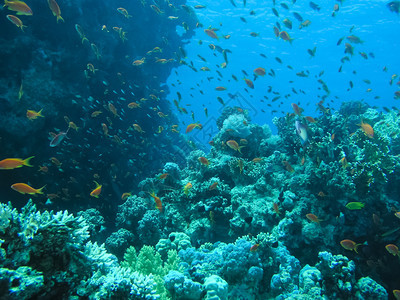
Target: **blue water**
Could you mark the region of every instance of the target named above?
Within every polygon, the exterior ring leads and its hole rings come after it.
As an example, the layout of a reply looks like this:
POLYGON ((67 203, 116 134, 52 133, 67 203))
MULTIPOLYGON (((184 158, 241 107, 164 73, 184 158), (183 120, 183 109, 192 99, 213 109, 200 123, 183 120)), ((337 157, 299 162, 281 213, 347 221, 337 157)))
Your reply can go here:
POLYGON ((175 92, 179 91, 183 97, 181 105, 188 110, 189 115, 182 115, 182 120, 186 125, 193 122, 190 111, 194 112, 196 121, 206 125, 206 134, 196 134, 196 139, 205 142, 210 140, 210 134, 216 131, 215 122, 224 107, 216 99, 218 95, 228 102, 228 93, 238 93, 243 96, 240 102, 230 100, 229 105, 243 106, 248 109, 253 122, 260 124, 269 124, 273 132, 277 132, 271 118, 293 112, 290 103, 297 103, 305 110, 303 114, 315 117, 319 115, 315 105, 325 93, 317 81, 320 72, 325 72, 320 78, 326 83, 331 93, 324 102, 336 110, 342 101, 362 100, 372 106, 385 107, 398 106, 398 101, 394 99, 394 92, 399 89, 397 78, 390 86, 391 75, 400 73, 400 62, 398 55, 400 48, 400 17, 386 7, 387 1, 345 1, 341 4, 331 1, 319 1, 320 11, 313 10, 309 5, 309 1, 298 1, 293 5, 287 1, 282 1, 289 5, 290 11, 281 7, 278 0, 275 6, 281 17, 276 17, 271 10, 273 6, 272 1, 248 1, 245 8, 242 1, 236 1, 236 8, 228 1, 189 1, 188 5, 206 5, 205 9, 196 10, 200 22, 205 27, 196 29, 196 34, 185 47, 187 54, 186 62, 193 61, 194 68, 209 67, 211 72, 195 72, 185 65, 177 68, 178 76, 173 71, 168 81, 171 91, 170 100, 178 98, 175 92), (354 54, 343 65, 340 60, 344 55, 345 43, 350 42, 345 39, 337 46, 338 39, 354 34, 362 40, 363 44, 353 44, 354 54), (276 74, 275 78, 267 75, 254 81, 254 90, 249 89, 244 80, 243 69, 250 75, 245 77, 253 80, 253 70, 258 67, 264 67, 267 72, 272 68, 276 74), (290 43, 275 37, 273 27, 277 21, 281 24, 282 30, 286 30, 294 40, 290 43), (228 56, 229 63, 225 69, 215 66, 225 62, 222 54, 209 48, 210 43, 232 51, 228 56), (218 36, 231 35, 230 39, 212 39, 203 31, 210 26, 219 29, 218 36), (304 20, 308 19, 312 22, 307 28, 298 29, 300 22, 292 16, 293 11, 300 13, 304 20), (274 103, 270 100, 277 95, 267 92, 269 86, 282 97, 274 103), (288 17, 294 26, 290 31, 281 21, 288 17), (331 17, 334 3, 339 4, 340 8, 335 17, 331 17), (310 71, 308 78, 298 77, 296 72, 310 71), (306 51, 316 47, 315 57, 311 57, 306 51), (216 86, 223 86, 228 89, 222 92, 214 91, 216 86), (364 59, 358 52, 366 52, 369 59, 364 59), (260 33, 258 37, 251 37, 250 32, 260 33), (204 106, 208 108, 208 119, 203 110, 204 106), (296 91, 303 90, 305 94, 292 92, 293 87, 296 91), (207 58, 207 62, 203 62, 197 55, 207 58), (238 82, 232 79, 231 73, 238 77, 238 82), (282 65, 276 61, 275 57, 282 59, 282 65), (218 77, 217 70, 222 74, 223 78, 218 77), (240 17, 246 18, 247 23, 243 22, 240 17), (342 73, 337 72, 342 64, 342 73), (210 82, 205 77, 214 77, 210 82), (267 60, 259 55, 266 54, 267 60), (249 15, 253 9, 256 15, 249 15), (176 84, 177 80, 181 81, 182 85, 176 84), (362 80, 370 80, 370 85, 362 80), (350 81, 355 85, 350 89, 350 81), (290 70, 287 65, 292 66, 294 70, 290 70), (175 82, 176 88, 170 85, 175 82), (371 51, 376 58, 370 56, 371 51), (382 71, 387 66, 387 72, 382 71), (263 99, 267 95, 269 100, 263 99), (277 113, 271 114, 274 109, 277 113))

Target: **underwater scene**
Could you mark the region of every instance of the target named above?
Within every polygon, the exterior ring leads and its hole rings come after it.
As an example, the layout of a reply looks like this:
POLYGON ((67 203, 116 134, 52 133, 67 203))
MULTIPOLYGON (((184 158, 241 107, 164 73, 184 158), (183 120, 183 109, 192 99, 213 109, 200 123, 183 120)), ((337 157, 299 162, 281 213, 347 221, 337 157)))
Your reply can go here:
POLYGON ((344 299, 400 299, 400 1, 376 0, 262 0, 96 0, 3 0, 0 22, 0 299, 179 299, 183 300, 344 299))

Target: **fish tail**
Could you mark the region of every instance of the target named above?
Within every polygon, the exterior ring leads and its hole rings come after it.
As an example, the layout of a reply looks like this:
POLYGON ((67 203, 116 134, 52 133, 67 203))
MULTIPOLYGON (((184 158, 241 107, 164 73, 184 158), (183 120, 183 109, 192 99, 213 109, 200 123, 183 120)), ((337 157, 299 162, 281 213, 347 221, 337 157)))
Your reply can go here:
POLYGON ((245 147, 246 146, 241 146, 238 148, 238 152, 242 154, 241 149, 245 147))
POLYGON ((100 183, 99 185, 98 182, 94 181, 95 185, 96 183, 96 188, 100 187, 100 183))
POLYGON ((62 22, 65 22, 63 18, 62 18, 60 14, 58 17, 57 15, 57 24, 60 19, 62 22))
POLYGON ((30 167, 34 167, 29 163, 31 159, 35 157, 36 156, 32 156, 24 160, 23 161, 23 165, 30 167))
POLYGON ((43 110, 43 108, 38 112, 38 116, 44 117, 43 116, 42 114, 41 114, 43 110))
POLYGON ((43 194, 42 190, 47 186, 45 184, 44 186, 36 191, 36 193, 41 194, 43 194))
POLYGON ((354 250, 358 255, 358 250, 357 250, 360 245, 364 245, 361 243, 357 244, 356 244, 354 248, 354 250))

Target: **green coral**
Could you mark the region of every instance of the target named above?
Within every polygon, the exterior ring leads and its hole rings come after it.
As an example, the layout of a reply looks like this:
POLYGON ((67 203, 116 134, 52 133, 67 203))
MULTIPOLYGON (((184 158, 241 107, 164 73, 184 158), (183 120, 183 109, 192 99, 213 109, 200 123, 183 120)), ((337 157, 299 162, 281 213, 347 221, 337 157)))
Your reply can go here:
POLYGON ((132 246, 127 249, 127 250, 124 256, 124 260, 121 264, 121 266, 144 275, 152 275, 157 285, 156 288, 157 292, 160 296, 160 299, 169 299, 169 293, 164 286, 164 281, 163 277, 168 274, 169 270, 178 270, 179 258, 176 250, 168 250, 168 257, 164 263, 160 253, 155 250, 153 246, 143 246, 138 255, 135 248, 132 246))

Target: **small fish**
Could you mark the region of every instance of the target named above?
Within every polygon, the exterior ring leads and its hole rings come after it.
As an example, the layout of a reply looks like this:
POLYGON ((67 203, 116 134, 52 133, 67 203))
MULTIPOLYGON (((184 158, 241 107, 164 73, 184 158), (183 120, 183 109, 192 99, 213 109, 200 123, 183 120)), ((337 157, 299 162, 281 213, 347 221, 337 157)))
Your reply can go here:
POLYGON ((364 133, 366 135, 371 138, 374 138, 374 131, 371 125, 362 121, 359 125, 364 133))
POLYGON ((257 250, 259 246, 259 244, 255 244, 250 247, 250 252, 254 252, 257 251, 257 250))
POLYGON ((38 118, 39 117, 45 117, 41 114, 43 110, 42 108, 39 112, 37 112, 33 110, 27 110, 27 111, 26 115, 28 119, 32 121, 33 120, 38 118))
POLYGON ((358 210, 362 209, 365 205, 364 203, 360 202, 349 202, 345 207, 350 210, 358 210))
POLYGON ((241 149, 245 147, 246 146, 239 146, 239 144, 234 140, 228 140, 226 143, 226 145, 230 147, 232 149, 236 151, 237 151, 242 154, 241 149))
POLYGON ((11 188, 14 190, 22 194, 28 194, 32 195, 39 194, 43 194, 42 190, 46 187, 44 186, 39 189, 35 189, 28 185, 24 183, 16 183, 11 186, 11 188))
POLYGON ((260 67, 253 70, 253 71, 256 75, 261 76, 265 76, 266 72, 265 68, 260 67))
POLYGON ((288 18, 285 19, 282 21, 284 24, 288 29, 292 29, 292 21, 291 23, 290 19, 286 19, 288 18))
POLYGON ((222 86, 219 86, 214 89, 217 91, 225 91, 226 89, 226 88, 222 86))
POLYGON ((282 163, 285 167, 287 171, 291 173, 295 172, 294 168, 292 166, 288 161, 284 160, 283 162, 282 160, 282 163))
POLYGON ((340 244, 343 248, 347 250, 354 251, 357 253, 358 253, 357 249, 359 248, 357 247, 364 244, 358 244, 351 240, 347 239, 340 241, 340 244))
POLYGON ((162 11, 161 10, 158 6, 154 5, 150 5, 151 8, 158 14, 160 14, 158 15, 165 13, 162 11))
POLYGON ((318 223, 319 224, 321 220, 315 215, 310 213, 308 214, 306 214, 307 219, 308 219, 313 222, 316 223, 318 223))
POLYGON ((55 0, 48 0, 48 4, 53 14, 53 15, 57 17, 57 24, 60 19, 63 23, 64 21, 65 20, 61 17, 61 13, 60 8, 58 4, 55 0))
POLYGON ((275 36, 275 37, 279 37, 279 35, 280 31, 278 27, 274 26, 273 29, 275 36))
POLYGON ((193 129, 197 128, 202 129, 202 127, 200 123, 192 123, 188 125, 186 129, 186 133, 188 133, 192 131, 193 129))
POLYGON ((94 182, 96 185, 95 189, 92 190, 90 194, 90 196, 98 198, 100 194, 102 189, 102 185, 99 185, 95 180, 94 182))
POLYGON ((292 13, 293 15, 299 22, 303 22, 304 19, 303 18, 299 13, 295 12, 292 13))
POLYGON ((188 194, 190 190, 193 186, 189 181, 185 186, 184 185, 183 192, 186 194, 184 195, 188 195, 188 194))
POLYGON ((209 191, 216 189, 218 184, 218 181, 217 181, 213 183, 209 186, 208 190, 211 190, 209 191))
POLYGON ((290 37, 290 36, 286 31, 282 31, 279 33, 279 37, 286 41, 287 41, 291 44, 294 39, 290 37))
POLYGON ((16 12, 17 15, 24 15, 29 16, 33 15, 31 8, 24 2, 22 1, 13 1, 5 0, 4 2, 4 6, 7 6, 8 9, 16 12))
POLYGON ((279 216, 280 214, 280 212, 278 204, 275 202, 273 204, 273 209, 275 213, 279 216))
POLYGON ((32 156, 28 158, 23 160, 24 159, 14 158, 10 158, 4 159, 0 161, 0 170, 8 170, 22 167, 23 166, 34 167, 30 164, 30 160, 36 156, 32 156))
POLYGON ((163 208, 162 203, 159 197, 157 196, 156 195, 154 191, 151 193, 148 194, 154 199, 154 200, 156 204, 156 208, 161 212, 163 211, 163 208))
POLYGON ((307 143, 308 139, 307 126, 300 122, 301 121, 296 120, 295 125, 297 134, 299 135, 301 143, 303 146, 307 143))
POLYGON ((385 246, 386 250, 391 254, 394 256, 398 256, 400 257, 399 249, 396 245, 392 244, 389 244, 385 246))
POLYGON ((218 37, 216 33, 215 32, 215 31, 209 29, 205 29, 204 32, 210 37, 218 40, 218 37))
POLYGON ((133 16, 129 15, 128 11, 124 8, 120 7, 122 8, 117 8, 117 11, 127 18, 131 18, 133 16))
POLYGON ((316 11, 320 11, 320 9, 321 9, 319 5, 311 1, 310 0, 309 4, 312 9, 316 11))
MULTIPOLYGON (((8 15, 6 16, 8 20, 18 27, 23 31, 24 31, 23 28, 28 26, 23 25, 23 22, 17 17, 13 15, 8 15)), ((19 96, 19 100, 22 96, 22 94, 20 98, 19 96)), ((21 85, 22 87, 22 84, 21 85)))
POLYGON ((299 116, 300 116, 303 110, 304 109, 302 109, 295 103, 291 103, 291 105, 293 109, 295 114, 299 116))
POLYGON ((249 88, 254 89, 254 84, 250 79, 244 78, 244 79, 246 83, 249 88))
POLYGON ((132 195, 130 194, 132 193, 125 192, 127 193, 123 193, 121 197, 121 200, 125 200, 132 195))
POLYGON ((299 29, 301 29, 305 27, 308 27, 311 23, 311 21, 310 20, 306 20, 299 25, 299 29))
POLYGON ((346 39, 350 42, 356 44, 362 44, 363 42, 360 38, 354 35, 349 35, 351 36, 347 36, 346 39))
POLYGON ((69 126, 67 130, 65 131, 67 132, 61 132, 54 136, 52 140, 50 142, 50 147, 55 147, 59 145, 63 140, 63 139, 67 137, 68 139, 67 135, 70 128, 69 126))
MULTIPOLYGON (((396 300, 400 300, 400 290, 394 290, 392 291, 394 296, 396 300)), ((400 13, 400 3, 397 5, 399 6, 397 14, 399 11, 400 13)))
POLYGON ((210 164, 207 158, 205 157, 199 157, 198 159, 201 164, 207 166, 210 164))

